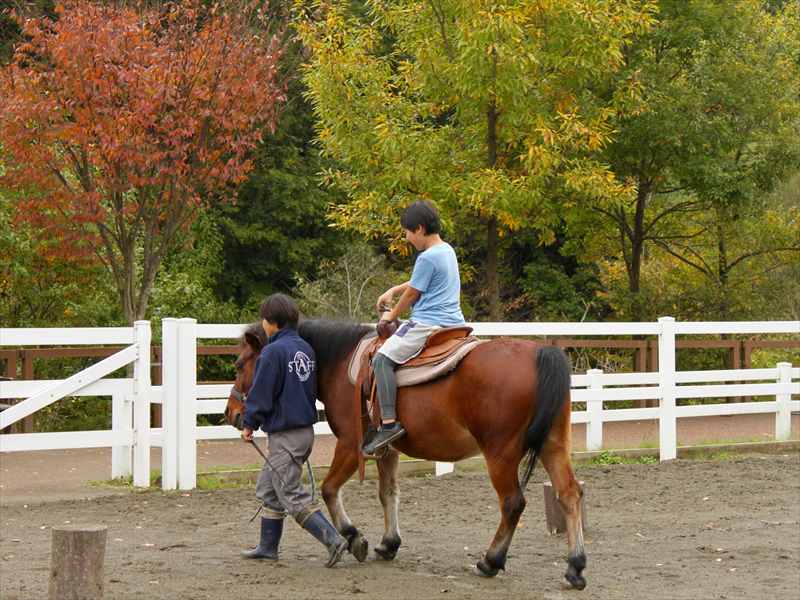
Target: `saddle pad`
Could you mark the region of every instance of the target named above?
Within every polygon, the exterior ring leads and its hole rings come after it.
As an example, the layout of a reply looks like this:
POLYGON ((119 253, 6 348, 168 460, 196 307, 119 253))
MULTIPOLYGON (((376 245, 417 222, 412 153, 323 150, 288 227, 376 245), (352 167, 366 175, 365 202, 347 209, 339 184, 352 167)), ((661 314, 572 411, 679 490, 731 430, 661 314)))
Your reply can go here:
POLYGON ((350 383, 354 385, 356 384, 361 365, 363 360, 363 356, 366 349, 374 343, 377 336, 377 333, 373 331, 365 335, 360 341, 356 349, 352 354, 348 368, 348 376, 350 383))
POLYGON ((412 386, 430 381, 445 375, 456 368, 460 361, 471 351, 479 345, 488 340, 476 340, 465 343, 461 346, 453 353, 440 362, 433 364, 428 364, 420 366, 400 366, 397 370, 397 383, 398 387, 412 386))
MULTIPOLYGON (((397 371, 397 381, 398 387, 417 385, 438 378, 452 371, 464 357, 473 349, 485 341, 476 339, 463 345, 452 354, 440 362, 414 367, 400 366, 397 371)), ((348 368, 348 377, 352 385, 356 384, 364 353, 375 341, 376 334, 368 334, 359 343, 352 355, 348 368)))

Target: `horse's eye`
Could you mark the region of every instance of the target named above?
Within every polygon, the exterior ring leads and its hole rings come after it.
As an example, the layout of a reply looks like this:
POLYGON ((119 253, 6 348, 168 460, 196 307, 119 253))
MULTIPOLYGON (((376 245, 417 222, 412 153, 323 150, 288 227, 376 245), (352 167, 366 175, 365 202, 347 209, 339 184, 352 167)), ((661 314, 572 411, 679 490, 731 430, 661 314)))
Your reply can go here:
POLYGON ((235 365, 235 369, 239 372, 242 371, 243 367, 243 362, 239 361, 236 361, 235 365))

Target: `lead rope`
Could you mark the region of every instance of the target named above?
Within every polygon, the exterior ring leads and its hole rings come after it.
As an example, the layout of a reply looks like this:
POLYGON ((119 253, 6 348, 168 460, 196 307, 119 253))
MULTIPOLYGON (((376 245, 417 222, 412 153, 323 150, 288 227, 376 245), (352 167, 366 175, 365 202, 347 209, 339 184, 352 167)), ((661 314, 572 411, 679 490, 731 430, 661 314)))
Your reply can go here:
MULTIPOLYGON (((308 472, 309 480, 311 487, 311 502, 313 505, 316 501, 316 484, 312 466, 311 465, 309 459, 305 462, 308 472)), ((256 443, 253 438, 249 441, 256 450, 277 475, 283 485, 285 486, 283 480, 270 462, 267 456, 256 443)), ((233 386, 230 393, 233 397, 244 404, 246 403, 246 394, 244 394, 238 390, 233 386)), ((256 518, 263 508, 262 504, 248 522, 252 522, 256 518)))
MULTIPOLYGON (((316 484, 313 469, 310 460, 306 460, 305 464, 307 468, 309 480, 311 487, 311 504, 316 503, 316 484)), ((285 485, 279 473, 278 473, 270 462, 267 455, 257 444, 254 439, 250 439, 250 443, 262 457, 267 465, 272 469, 281 481, 282 485, 285 485)), ((260 505, 258 509, 248 522, 252 522, 260 513, 264 505, 260 505)))

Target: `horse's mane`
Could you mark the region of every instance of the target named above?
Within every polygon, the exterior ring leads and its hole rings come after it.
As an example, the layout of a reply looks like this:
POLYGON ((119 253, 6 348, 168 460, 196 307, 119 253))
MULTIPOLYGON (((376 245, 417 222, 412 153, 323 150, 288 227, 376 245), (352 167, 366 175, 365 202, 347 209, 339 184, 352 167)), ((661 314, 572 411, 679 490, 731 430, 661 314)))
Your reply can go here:
POLYGON ((315 351, 317 364, 320 370, 325 366, 344 359, 355 347, 358 342, 373 328, 354 322, 323 319, 316 319, 312 320, 305 320, 300 323, 298 330, 299 335, 309 343, 315 351))
POLYGON ((240 339, 240 343, 245 344, 246 342, 246 336, 251 335, 257 338, 260 342, 262 346, 266 345, 268 339, 266 333, 263 328, 260 322, 255 322, 248 326, 242 335, 240 339))

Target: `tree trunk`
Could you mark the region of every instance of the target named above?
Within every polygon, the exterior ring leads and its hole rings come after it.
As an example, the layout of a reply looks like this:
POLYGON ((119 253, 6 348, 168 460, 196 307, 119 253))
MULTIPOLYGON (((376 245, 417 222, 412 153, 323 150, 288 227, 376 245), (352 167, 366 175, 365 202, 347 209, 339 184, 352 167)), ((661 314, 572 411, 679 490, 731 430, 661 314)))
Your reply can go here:
POLYGON ((128 325, 132 325, 137 320, 136 318, 135 311, 128 292, 128 287, 127 285, 117 291, 119 292, 125 320, 128 325))
POLYGON ((121 291, 121 298, 126 322, 131 326, 136 320, 141 320, 145 318, 147 309, 149 302, 149 296, 153 286, 153 282, 142 282, 138 294, 135 281, 130 281, 130 285, 121 291))
POLYGON ((640 179, 637 193, 634 220, 628 235, 631 243, 631 251, 628 264, 629 288, 631 308, 631 319, 636 322, 641 321, 646 317, 644 302, 641 296, 641 270, 645 239, 644 222, 645 213, 651 194, 650 185, 640 179))
MULTIPOLYGON (((715 210, 716 214, 716 223, 718 254, 717 261, 717 274, 718 296, 717 307, 718 313, 716 318, 721 321, 730 321, 731 313, 728 291, 730 268, 727 257, 727 251, 725 229, 725 224, 730 217, 723 207, 717 206, 715 210)), ((730 351, 725 362, 725 367, 729 369, 739 369, 737 362, 738 352, 730 351)), ((724 402, 729 403, 735 403, 743 401, 743 397, 729 397, 724 402)), ((721 334, 719 338, 723 340, 733 338, 728 334, 721 334)))
POLYGON ((724 321, 730 320, 730 308, 728 294, 729 268, 728 264, 725 231, 725 222, 728 217, 723 209, 717 208, 717 217, 718 270, 717 275, 719 289, 718 310, 718 319, 724 321))
POLYGON ((493 217, 487 221, 487 259, 486 263, 487 289, 489 304, 489 317, 491 321, 498 322, 502 320, 503 315, 500 303, 500 299, 498 273, 498 244, 499 238, 497 224, 497 220, 493 217))
MULTIPOLYGON (((495 216, 491 216, 487 223, 487 245, 486 278, 490 320, 496 322, 502 320, 503 316, 500 301, 500 297, 498 273, 498 247, 499 243, 498 222, 495 216)), ((495 168, 497 161, 497 125, 498 113, 494 99, 490 99, 487 110, 487 164, 488 168, 495 168)))
POLYGON ((145 255, 142 260, 151 262, 150 268, 144 269, 137 268, 135 247, 132 243, 130 247, 122 250, 122 264, 117 267, 122 274, 122 280, 117 283, 119 296, 125 319, 128 324, 132 325, 135 321, 144 319, 149 303, 149 297, 155 282, 155 277, 161 262, 161 257, 153 258, 145 255))
MULTIPOLYGON (((566 521, 566 517, 557 497, 551 481, 544 481, 543 483, 546 523, 546 527, 549 534, 563 533, 567 531, 566 521)), ((585 493, 581 497, 580 504, 582 528, 587 529, 586 520, 585 493)), ((578 481, 581 491, 585 492, 585 488, 584 481, 578 481)))
POLYGON ((103 568, 106 546, 107 530, 106 526, 94 526, 86 527, 66 526, 52 529, 51 563, 48 599, 53 600, 100 600, 103 596, 104 574, 103 568))

